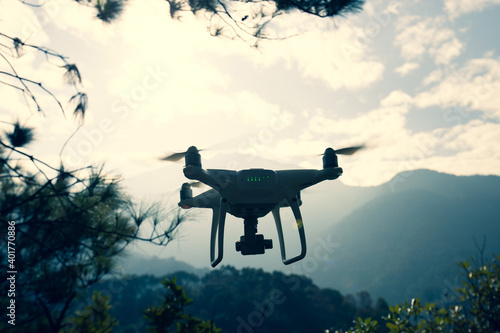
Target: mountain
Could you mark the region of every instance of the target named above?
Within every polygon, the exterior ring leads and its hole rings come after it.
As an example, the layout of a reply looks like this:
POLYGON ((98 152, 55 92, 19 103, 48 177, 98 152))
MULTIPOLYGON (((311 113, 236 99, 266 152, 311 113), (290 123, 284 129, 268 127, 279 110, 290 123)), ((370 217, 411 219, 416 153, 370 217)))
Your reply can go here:
POLYGON ((124 275, 142 275, 146 274, 155 276, 156 277, 163 277, 166 275, 178 272, 184 272, 196 275, 201 276, 209 272, 209 269, 203 268, 197 268, 185 262, 177 260, 173 257, 165 258, 160 258, 156 256, 146 257, 137 254, 133 254, 122 258, 118 265, 120 273, 124 275))
MULTIPOLYGON (((377 297, 382 296, 391 304, 408 301, 415 297, 430 301, 448 300, 454 286, 459 286, 462 274, 456 263, 479 255, 479 250, 485 245, 484 257, 488 258, 491 253, 500 253, 500 176, 455 176, 427 170, 417 170, 399 174, 386 184, 367 190, 377 194, 334 225, 325 229, 319 236, 309 240, 309 256, 293 270, 306 273, 320 286, 337 289, 343 292, 354 292, 364 290, 377 297)), ((332 205, 337 205, 333 196, 332 205)))
MULTIPOLYGON (((234 243, 243 232, 243 224, 241 220, 229 216, 226 228, 223 265, 231 265, 238 268, 249 267, 261 268, 268 271, 277 270, 310 276, 321 288, 329 287, 345 293, 355 293, 364 289, 376 297, 383 297, 391 304, 408 301, 415 297, 428 301, 447 300, 453 288, 459 286, 462 275, 457 263, 477 255, 486 236, 485 256, 500 252, 500 176, 456 176, 428 170, 415 170, 401 173, 385 184, 372 187, 354 187, 343 184, 340 180, 322 183, 303 191, 301 208, 307 238, 308 254, 306 259, 285 267, 281 262, 274 223, 271 215, 259 220, 259 232, 272 239, 275 247, 264 255, 244 256, 234 251, 234 243)), ((192 266, 209 268, 210 211, 198 210, 197 216, 181 227, 182 241, 162 249, 162 256, 171 256, 192 266)), ((298 239, 293 217, 289 209, 283 209, 282 215, 288 255, 298 254, 298 239)), ((153 258, 150 263, 140 260, 135 266, 138 272, 154 272, 157 268, 159 275, 169 273, 161 270, 171 264, 153 258)), ((155 181, 145 176, 139 178, 145 192, 154 183, 158 190, 163 187, 157 179, 164 171, 158 169, 159 174, 154 174, 155 181)), ((144 253, 157 254, 158 248, 140 251, 144 253)), ((220 163, 205 163, 216 166, 220 163)), ((177 200, 176 192, 173 202, 177 200)))

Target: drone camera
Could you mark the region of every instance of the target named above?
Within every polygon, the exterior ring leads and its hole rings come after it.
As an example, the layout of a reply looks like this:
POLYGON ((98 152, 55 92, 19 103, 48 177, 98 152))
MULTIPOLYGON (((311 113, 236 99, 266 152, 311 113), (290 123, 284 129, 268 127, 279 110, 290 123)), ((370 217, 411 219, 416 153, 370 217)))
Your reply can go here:
POLYGON ((236 251, 241 253, 243 255, 249 255, 264 254, 266 249, 272 249, 272 239, 264 239, 264 236, 261 234, 257 234, 252 240, 252 237, 246 239, 244 235, 240 237, 240 241, 236 241, 236 251))

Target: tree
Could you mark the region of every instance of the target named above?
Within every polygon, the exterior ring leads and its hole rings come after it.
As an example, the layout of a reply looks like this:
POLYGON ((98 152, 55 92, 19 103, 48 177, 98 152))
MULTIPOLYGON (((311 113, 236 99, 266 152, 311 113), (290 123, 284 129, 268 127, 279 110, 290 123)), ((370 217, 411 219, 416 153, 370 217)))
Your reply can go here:
POLYGON ((73 307, 83 290, 94 284, 113 270, 116 259, 132 240, 142 240, 161 245, 167 245, 185 216, 176 209, 165 215, 160 205, 136 206, 121 188, 117 177, 106 175, 102 168, 86 167, 81 170, 66 170, 62 164, 58 169, 53 167, 19 149, 28 145, 34 138, 33 130, 16 123, 11 131, 7 131, 0 139, 0 222, 2 230, 8 231, 8 246, 0 249, 1 258, 9 258, 8 267, 3 267, 4 271, 9 271, 11 280, 3 279, 0 283, 2 290, 12 290, 8 299, 2 297, 1 304, 4 310, 13 303, 13 322, 6 327, 22 332, 39 331, 57 333, 64 327, 73 307), (152 232, 148 237, 142 237, 140 231, 142 224, 152 232))
POLYGON ((82 332, 93 333, 108 333, 112 331, 112 329, 117 323, 116 319, 112 318, 108 311, 111 308, 109 304, 109 296, 103 295, 98 292, 94 292, 92 296, 92 304, 88 305, 81 311, 77 312, 75 317, 71 318, 70 323, 59 333, 78 333, 82 332))
POLYGON ((212 36, 227 36, 240 39, 255 46, 263 39, 274 39, 277 37, 268 35, 266 28, 277 17, 293 11, 297 11, 323 18, 334 17, 360 11, 365 0, 271 0, 262 1, 258 0, 241 1, 228 0, 166 0, 169 4, 171 17, 177 19, 181 16, 181 12, 190 11, 194 14, 202 13, 208 21, 208 29, 212 36))
POLYGON ((88 96, 83 90, 82 81, 82 77, 76 64, 70 62, 68 57, 48 48, 27 43, 16 36, 10 36, 0 32, 0 58, 6 65, 7 70, 0 70, 0 84, 21 93, 29 109, 34 108, 39 112, 44 113, 43 104, 39 101, 42 94, 48 95, 54 104, 64 115, 65 110, 61 101, 55 94, 45 87, 44 83, 25 76, 14 66, 14 60, 23 56, 26 52, 33 51, 44 55, 48 62, 63 71, 63 76, 66 83, 73 87, 74 91, 69 100, 74 107, 73 114, 83 120, 88 106, 88 96))
MULTIPOLYGON (((494 256, 489 260, 484 260, 482 255, 478 261, 473 259, 469 262, 465 261, 458 263, 464 271, 465 280, 462 287, 455 288, 455 292, 458 296, 455 303, 440 307, 435 303, 422 304, 418 298, 390 308, 390 312, 386 319, 386 325, 390 333, 415 332, 459 332, 496 333, 500 332, 500 255, 494 256)), ((355 327, 350 330, 351 333, 365 333, 374 332, 379 324, 370 320, 359 320, 355 322, 355 327)))
MULTIPOLYGON (((202 14, 207 21, 208 30, 212 36, 225 36, 234 37, 255 44, 260 40, 274 38, 266 34, 266 27, 277 17, 293 11, 297 11, 322 18, 332 18, 358 12, 362 9, 365 0, 248 0, 244 1, 228 0, 165 0, 168 4, 171 18, 178 19, 186 12, 190 12, 195 15, 202 14)), ((74 0, 83 5, 93 7, 96 13, 96 17, 106 23, 110 23, 120 16, 126 4, 126 0, 74 0)))
POLYGON ((184 308, 192 302, 192 299, 188 298, 182 286, 177 285, 176 278, 171 279, 165 279, 161 284, 167 289, 163 300, 160 306, 150 306, 144 310, 144 316, 150 323, 148 330, 153 333, 166 333, 170 332, 187 333, 203 333, 220 332, 211 321, 205 321, 187 314, 184 308))

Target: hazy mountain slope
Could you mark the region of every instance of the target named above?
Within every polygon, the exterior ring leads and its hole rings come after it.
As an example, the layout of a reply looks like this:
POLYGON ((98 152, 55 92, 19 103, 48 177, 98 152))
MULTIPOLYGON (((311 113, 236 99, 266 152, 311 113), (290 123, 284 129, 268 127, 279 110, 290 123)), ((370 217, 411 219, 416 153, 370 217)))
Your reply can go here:
POLYGON ((409 300, 414 297, 439 298, 444 289, 449 288, 461 274, 455 262, 477 255, 474 238, 480 243, 487 237, 486 253, 500 253, 500 177, 483 176, 459 177, 424 170, 398 175, 405 178, 403 182, 380 185, 385 188, 380 195, 352 213, 337 224, 323 233, 323 239, 327 237, 338 246, 329 256, 328 265, 320 265, 310 274, 316 283, 324 287, 328 286, 345 292, 363 290, 367 290, 375 296, 383 296, 391 303, 409 300))
POLYGON ((140 275, 149 274, 158 277, 162 277, 166 275, 181 271, 201 276, 207 273, 209 270, 205 268, 196 268, 189 264, 171 257, 169 258, 159 258, 155 256, 147 258, 139 255, 130 255, 130 256, 123 257, 119 263, 119 273, 127 275, 140 275))

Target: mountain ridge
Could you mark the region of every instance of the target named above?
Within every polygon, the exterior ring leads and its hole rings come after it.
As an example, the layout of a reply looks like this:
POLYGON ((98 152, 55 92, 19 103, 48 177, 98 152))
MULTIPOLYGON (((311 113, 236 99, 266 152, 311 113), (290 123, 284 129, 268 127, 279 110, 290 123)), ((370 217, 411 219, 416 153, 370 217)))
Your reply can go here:
POLYGON ((481 247, 483 235, 487 235, 487 254, 500 251, 500 226, 497 222, 500 211, 500 177, 494 176, 455 176, 427 170, 422 170, 406 175, 403 182, 396 178, 383 185, 387 188, 377 197, 354 211, 334 226, 325 230, 322 234, 331 234, 333 241, 340 243, 339 249, 328 258, 337 265, 337 269, 319 269, 311 274, 314 281, 323 287, 331 287, 346 293, 355 289, 365 289, 374 295, 384 297, 391 303, 407 301, 414 297, 422 297, 431 290, 435 293, 443 288, 445 280, 455 280, 461 274, 456 263, 478 254, 476 247, 481 247), (394 188, 395 180, 399 186, 394 188))
MULTIPOLYGON (((301 208, 304 221, 309 252, 305 259, 289 266, 282 265, 277 244, 266 255, 243 257, 237 253, 232 253, 230 243, 238 238, 243 228, 231 221, 226 236, 226 250, 224 265, 233 265, 237 267, 258 267, 269 271, 275 270, 305 274, 322 288, 332 288, 345 293, 354 293, 364 289, 376 297, 383 297, 391 304, 410 300, 415 297, 425 298, 440 297, 444 290, 449 289, 449 281, 458 281, 462 276, 456 262, 476 256, 486 234, 486 255, 492 252, 500 253, 500 225, 497 220, 500 215, 500 177, 479 175, 469 176, 458 176, 425 169, 402 172, 384 184, 370 187, 356 187, 337 182, 321 184, 303 192, 302 199, 304 203, 301 208)), ((182 257, 176 256, 177 260, 186 260, 193 267, 208 266, 209 217, 192 225, 191 233, 183 242, 188 249, 183 251, 182 257)), ((259 225, 259 231, 276 242, 274 224, 267 216, 259 225)), ((290 245, 290 254, 294 253, 297 241, 290 237, 290 245)), ((168 262, 157 262, 156 267, 169 266, 168 262)), ((162 253, 168 255, 172 249, 167 247, 162 253)), ((160 269, 157 273, 161 275, 169 273, 160 269)), ((291 229, 294 237, 297 232, 291 229)))

